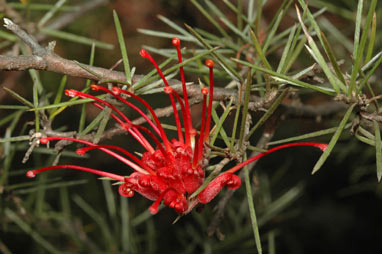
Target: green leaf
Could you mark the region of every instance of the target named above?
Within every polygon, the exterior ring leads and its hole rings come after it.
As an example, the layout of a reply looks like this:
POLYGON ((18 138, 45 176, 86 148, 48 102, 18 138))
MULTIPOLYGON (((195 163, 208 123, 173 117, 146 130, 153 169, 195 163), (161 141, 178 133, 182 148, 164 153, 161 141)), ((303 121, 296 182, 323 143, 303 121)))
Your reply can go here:
MULTIPOLYGON (((307 4, 306 4, 304 0, 298 0, 304 11, 305 13, 306 11, 307 17, 308 19, 311 24, 311 25, 316 33, 317 36, 322 46, 323 46, 323 42, 321 36, 321 30, 317 23, 315 19, 315 17, 310 11, 307 4)), ((297 15, 299 15, 299 10, 296 4, 297 15)), ((299 21, 302 25, 305 24, 301 21, 304 19, 299 20, 299 21)), ((305 28, 303 27, 302 27, 303 29, 305 28)), ((326 51, 325 53, 327 53, 326 51)))
POLYGON ((60 0, 56 2, 55 5, 50 8, 48 12, 46 12, 44 16, 40 19, 38 23, 37 22, 38 27, 41 27, 45 25, 47 21, 49 21, 55 14, 64 4, 67 1, 65 0, 60 0))
POLYGON ((360 43, 356 43, 354 44, 355 48, 355 53, 357 54, 353 56, 354 58, 354 63, 351 75, 349 86, 350 87, 348 95, 352 95, 352 92, 355 91, 356 87, 356 81, 359 70, 362 62, 364 49, 366 44, 366 40, 368 39, 369 29, 372 21, 373 13, 374 13, 377 2, 377 0, 372 0, 363 30, 360 43))
POLYGON ((32 184, 34 187, 20 189, 14 190, 15 195, 16 194, 26 194, 35 193, 39 188, 43 190, 55 189, 65 187, 75 186, 87 183, 88 181, 84 179, 82 180, 64 181, 66 182, 61 181, 54 183, 50 183, 53 180, 49 179, 50 180, 43 179, 43 181, 39 181, 36 185, 36 181, 32 184), (50 184, 46 184, 44 183, 49 182, 50 184))
MULTIPOLYGON (((283 0, 281 4, 277 11, 273 17, 271 21, 267 27, 266 34, 268 34, 272 29, 278 21, 279 17, 282 16, 281 21, 287 13, 291 5, 294 1, 295 0, 283 0)), ((257 22, 257 26, 259 26, 259 22, 257 22)), ((272 40, 276 38, 274 36, 272 40)), ((266 3, 265 1, 265 3, 263 2, 265 5, 266 3)))
MULTIPOLYGON (((232 40, 221 40, 221 38, 220 37, 205 30, 199 28, 195 28, 195 31, 201 35, 201 36, 206 38, 211 45, 219 46, 223 46, 223 48, 231 49, 235 52, 239 51, 240 49, 240 45, 231 41, 232 40)), ((197 40, 193 37, 193 38, 198 44, 202 46, 202 44, 197 40)))
MULTIPOLYGON (((257 253, 261 254, 262 253, 262 249, 260 236, 259 229, 257 221, 256 213, 253 200, 252 189, 249 176, 248 165, 243 168, 245 175, 245 183, 247 196, 247 200, 249 208, 252 228, 254 235, 255 241, 256 243, 257 253)), ((244 155, 244 160, 247 160, 246 155, 244 155)))
POLYGON ((353 50, 353 42, 340 30, 334 25, 326 18, 325 17, 321 17, 319 21, 321 27, 328 31, 327 35, 328 34, 336 40, 338 44, 342 45, 344 47, 350 52, 354 51, 353 50))
MULTIPOLYGON (((33 109, 31 109, 31 111, 40 109, 44 109, 55 108, 60 107, 52 113, 51 112, 50 119, 54 119, 55 116, 59 114, 67 108, 69 106, 93 101, 90 99, 78 99, 78 97, 73 97, 75 98, 70 98, 69 101, 65 102, 58 103, 40 107, 33 109)), ((86 93, 89 89, 89 87, 87 87, 83 89, 80 91, 86 93)), ((99 96, 99 98, 103 98, 105 96, 103 95, 101 96, 99 96)))
POLYGON ((212 110, 212 117, 216 124, 216 127, 213 135, 210 142, 212 146, 215 142, 220 132, 220 134, 226 144, 227 148, 229 145, 229 140, 227 135, 223 127, 223 123, 224 123, 228 115, 231 111, 231 107, 233 103, 233 99, 231 98, 230 102, 228 104, 219 120, 219 118, 214 108, 212 110))
POLYGON ((96 77, 99 80, 103 79, 101 78, 103 77, 92 70, 85 64, 79 62, 75 60, 72 62, 74 62, 80 67, 84 70, 96 77))
POLYGON ((179 34, 174 33, 162 32, 151 30, 138 28, 137 31, 143 34, 157 37, 166 38, 172 39, 172 38, 176 37, 180 39, 181 41, 198 42, 192 37, 186 36, 179 34))
MULTIPOLYGON (((125 253, 128 253, 133 252, 133 246, 135 246, 131 243, 133 242, 131 235, 131 228, 132 222, 130 218, 129 203, 129 199, 125 198, 121 196, 120 198, 120 202, 121 230, 121 238, 122 248, 125 253)), ((145 212, 149 212, 147 208, 145 212)))
MULTIPOLYGON (((346 93, 348 89, 342 84, 336 80, 334 76, 316 44, 313 39, 310 35, 302 20, 300 12, 297 6, 296 7, 297 15, 302 28, 305 35, 307 37, 308 43, 310 47, 306 47, 311 55, 313 56, 316 61, 320 66, 328 79, 333 88, 336 92, 338 94, 340 93, 339 86, 346 93)), ((318 26, 313 25, 322 44, 324 44, 321 37, 321 32, 318 26)), ((313 17, 311 15, 309 11, 308 12, 308 17, 309 17, 312 24, 316 24, 313 17)))
POLYGON ((179 32, 185 36, 187 36, 191 38, 193 38, 191 34, 189 33, 184 29, 169 19, 164 16, 160 15, 157 15, 158 20, 159 19, 166 24, 175 30, 179 32))
POLYGON ((244 41, 248 43, 250 42, 249 38, 233 24, 227 19, 225 18, 220 18, 221 22, 223 23, 232 31, 237 35, 244 41))
MULTIPOLYGON (((78 131, 80 134, 84 128, 86 120, 86 104, 83 104, 81 110, 81 115, 80 115, 78 131)), ((93 44, 91 49, 89 62, 89 66, 93 66, 94 62, 95 52, 95 44, 93 44)), ((90 89, 90 86, 92 82, 92 80, 88 79, 87 78, 85 87, 88 89, 90 89)))
MULTIPOLYGON (((153 216, 149 211, 148 209, 145 209, 145 211, 138 215, 134 217, 131 221, 131 225, 134 227, 135 227, 142 223, 148 219, 153 216)), ((158 209, 158 211, 159 211, 165 207, 163 206, 165 205, 161 204, 158 209)))
POLYGON ((374 63, 373 67, 372 68, 368 73, 363 79, 360 85, 359 84, 358 92, 360 92, 367 83, 370 78, 374 73, 378 67, 382 62, 382 51, 381 51, 374 57, 368 62, 370 63, 374 63))
POLYGON ((244 96, 244 103, 243 108, 242 115, 239 138, 238 145, 239 143, 239 149, 241 148, 243 143, 244 139, 245 126, 247 121, 248 108, 250 95, 251 90, 252 80, 251 72, 249 69, 247 76, 246 84, 246 88, 244 96))
MULTIPOLYGON (((247 26, 253 29, 256 29, 254 23, 251 21, 250 21, 252 18, 252 12, 248 11, 249 18, 248 16, 248 18, 240 11, 228 0, 223 0, 224 3, 234 12, 235 12, 238 17, 239 18, 243 20, 247 23, 247 26)), ((244 32, 248 30, 246 29, 244 29, 244 32)), ((249 4, 251 4, 252 0, 249 4)))
POLYGON ((268 74, 274 78, 276 80, 285 83, 314 90, 331 96, 335 96, 335 94, 333 90, 329 88, 312 85, 308 83, 298 80, 295 79, 286 75, 272 71, 262 67, 254 65, 244 61, 232 58, 230 58, 234 61, 244 65, 260 71, 268 74))
POLYGON ((82 36, 62 31, 47 28, 43 28, 39 30, 41 33, 54 37, 82 44, 91 46, 94 43, 96 47, 104 49, 112 50, 115 47, 111 44, 92 39, 82 36))
MULTIPOLYGON (((273 23, 272 27, 267 27, 272 29, 267 33, 267 37, 265 39, 263 43, 263 48, 262 46, 263 52, 267 52, 267 48, 268 49, 271 42, 279 26, 281 21, 285 14, 285 11, 283 10, 281 10, 279 14, 276 18, 275 22, 273 23)), ((258 36, 258 33, 257 34, 258 36)))
POLYGON ((5 208, 4 212, 6 217, 7 217, 12 221, 22 230, 27 234, 38 244, 50 253, 57 254, 62 253, 58 250, 52 245, 42 236, 35 230, 31 227, 30 223, 24 221, 14 212, 8 208, 5 208))
POLYGON ((279 64, 277 68, 276 72, 280 73, 285 74, 285 67, 288 66, 284 63, 286 63, 287 56, 289 55, 291 47, 292 42, 294 38, 296 30, 297 25, 294 25, 290 31, 290 33, 286 44, 283 51, 279 64))
POLYGON ((267 69, 272 70, 272 68, 266 58, 262 48, 261 47, 257 38, 255 34, 252 30, 250 30, 250 34, 257 53, 262 61, 264 65, 267 69))
POLYGON ((374 11, 373 17, 371 33, 369 38, 369 42, 367 51, 365 59, 365 62, 369 62, 371 58, 373 51, 375 41, 376 33, 376 29, 377 23, 376 18, 376 14, 374 11))
POLYGON ((7 40, 11 42, 16 42, 17 40, 17 36, 14 35, 10 33, 0 30, 0 38, 7 40))
POLYGON ((359 126, 358 129, 359 132, 366 137, 370 139, 375 140, 375 136, 361 126, 359 126))
POLYGON ((374 121, 375 135, 375 141, 376 157, 377 175, 378 182, 380 182, 382 177, 382 146, 381 135, 379 125, 377 121, 374 121))
POLYGON ((33 108, 34 107, 33 103, 30 102, 24 98, 20 95, 13 91, 5 87, 2 88, 8 93, 15 99, 19 101, 21 103, 25 105, 29 108, 33 108))
POLYGON ((111 246, 115 244, 115 239, 112 237, 108 224, 103 216, 99 213, 84 200, 80 197, 80 196, 76 195, 73 197, 73 201, 91 218, 97 223, 100 228, 101 234, 102 232, 102 238, 104 242, 105 240, 106 245, 110 247, 111 246))
POLYGON ((372 140, 368 138, 362 136, 357 133, 355 133, 355 137, 360 141, 371 146, 375 147, 375 141, 374 139, 372 140))
POLYGON ((362 18, 363 2, 364 2, 363 0, 359 0, 358 2, 356 18, 355 23, 354 42, 353 55, 354 59, 358 54, 358 50, 360 38, 360 34, 361 28, 362 18))
POLYGON ((330 1, 316 0, 314 1, 309 1, 309 6, 315 7, 318 8, 326 8, 328 11, 333 13, 333 14, 341 16, 349 20, 349 21, 353 21, 354 17, 354 13, 350 10, 346 8, 345 8, 344 4, 347 3, 355 3, 356 1, 353 2, 345 0, 342 1, 342 4, 337 3, 339 2, 334 1, 328 2, 330 1))
MULTIPOLYGON (((64 109, 60 109, 57 111, 61 111, 65 109, 66 107, 74 105, 86 103, 94 101, 93 100, 88 98, 82 99, 72 98, 68 101, 55 104, 37 107, 31 109, 28 111, 34 111, 47 109, 54 108, 58 108, 62 107, 64 109)), ((104 95, 101 95, 96 97, 100 98, 104 98, 106 96, 104 95)))
POLYGON ((6 138, 0 138, 0 143, 10 142, 14 142, 25 141, 30 139, 30 136, 29 135, 25 135, 23 136, 12 137, 6 138))
POLYGON ((242 101, 242 95, 243 85, 240 85, 239 90, 237 95, 237 99, 235 116, 232 130, 231 139, 230 143, 229 148, 231 152, 234 152, 234 146, 236 138, 236 134, 237 126, 238 125, 241 108, 241 103, 242 105, 241 99, 242 101))
POLYGON ((330 61, 337 75, 337 77, 343 84, 345 87, 346 82, 342 73, 338 65, 336 58, 332 49, 323 32, 322 31, 321 36, 323 40, 324 46, 328 54, 329 58, 330 61))
POLYGON ((291 188, 287 191, 283 193, 280 197, 275 200, 265 208, 258 222, 259 226, 262 226, 273 218, 281 213, 286 207, 291 205, 298 197, 302 195, 304 188, 303 184, 300 183, 291 188))
MULTIPOLYGON (((313 138, 329 134, 334 133, 338 130, 338 127, 332 127, 334 128, 330 128, 318 131, 305 134, 297 136, 279 140, 270 142, 269 141, 268 145, 273 145, 287 143, 293 142, 305 139, 313 138)), ((348 129, 351 125, 351 123, 347 123, 349 124, 345 125, 344 129, 348 129)))
POLYGON ((61 80, 60 84, 57 90, 56 91, 56 96, 54 100, 53 104, 56 104, 61 102, 62 96, 64 92, 65 87, 67 82, 67 75, 64 75, 61 80))
POLYGON ((352 112, 356 104, 352 104, 348 109, 340 123, 336 131, 332 137, 328 145, 328 146, 319 159, 315 165, 313 169, 312 174, 313 174, 319 170, 326 160, 330 154, 337 142, 352 112))
MULTIPOLYGON (((39 94, 41 94, 43 90, 43 89, 39 75, 39 72, 33 69, 31 69, 30 68, 29 73, 33 81, 33 102, 34 108, 38 107, 40 103, 39 102, 39 94)), ((39 114, 40 114, 38 110, 35 110, 35 124, 34 122, 35 127, 35 131, 38 132, 40 131, 40 118, 39 114)))
MULTIPOLYGON (((211 52, 212 55, 216 57, 217 60, 221 65, 227 72, 232 77, 236 80, 240 81, 241 83, 243 80, 243 79, 231 66, 226 63, 225 58, 220 55, 219 53, 215 52, 211 52)), ((186 24, 185 23, 186 28, 195 36, 195 38, 199 40, 207 49, 211 50, 213 49, 211 45, 206 41, 191 27, 186 24)))
POLYGON ((103 133, 110 118, 110 113, 112 112, 111 108, 105 108, 102 112, 103 117, 101 121, 97 130, 97 132, 94 138, 93 143, 97 144, 99 141, 103 133))
POLYGON ((96 118, 91 122, 89 124, 86 128, 79 133, 79 138, 80 138, 87 134, 98 126, 100 122, 103 118, 103 114, 101 113, 99 114, 98 114, 96 118))
POLYGON ((125 41, 124 42, 124 38, 121 26, 118 16, 115 10, 113 10, 113 15, 115 27, 117 34, 121 52, 126 76, 126 80, 131 84, 131 79, 132 79, 131 75, 131 71, 128 58, 125 41))
POLYGON ((29 109, 29 107, 20 105, 0 105, 0 109, 4 109, 19 110, 25 110, 29 109))
MULTIPOLYGON (((64 75, 61 80, 60 84, 56 92, 56 96, 54 100, 53 105, 61 102, 62 96, 64 94, 64 90, 66 85, 67 79, 67 75, 64 75)), ((49 117, 52 122, 53 120, 56 115, 55 112, 58 110, 51 110, 50 113, 50 117, 49 117)))
POLYGON ((219 23, 215 21, 215 20, 204 7, 203 7, 195 0, 191 0, 191 3, 206 17, 211 24, 217 28, 217 30, 226 38, 230 36, 225 32, 225 31, 219 24, 219 23))
POLYGON ((115 201, 114 192, 111 187, 110 183, 107 181, 102 181, 102 183, 104 191, 107 207, 108 213, 112 220, 115 221, 116 219, 117 214, 116 211, 116 205, 115 201))
MULTIPOLYGON (((24 110, 20 111, 22 110, 18 111, 17 111, 10 114, 6 116, 5 116, 1 119, 0 120, 0 127, 15 119, 15 118, 19 118, 20 113, 24 112, 22 111, 24 110)), ((0 108, 1 110, 1 106, 0 104, 0 108)))
MULTIPOLYGON (((0 178, 0 186, 4 186, 6 182, 8 179, 9 172, 11 168, 13 159, 15 154, 15 146, 11 146, 10 140, 3 143, 2 156, 3 159, 4 157, 0 178)), ((9 124, 5 130, 4 139, 8 139, 11 138, 13 132, 19 122, 21 116, 23 112, 21 111, 15 111, 17 112, 13 115, 11 123, 9 124)))
MULTIPOLYGON (((54 5, 52 4, 32 3, 29 1, 28 5, 22 3, 12 2, 7 3, 7 7, 8 6, 14 9, 24 9, 29 8, 29 10, 38 11, 47 11, 51 10, 54 5)), ((65 5, 67 6, 62 6, 60 9, 60 11, 79 11, 81 7, 77 6, 71 6, 65 5)))
POLYGON ((289 89, 284 89, 286 90, 283 90, 279 97, 274 101, 270 107, 262 117, 258 120, 256 124, 249 132, 245 139, 248 140, 251 136, 257 129, 259 127, 263 124, 265 123, 265 122, 273 113, 281 103, 287 94, 288 90, 289 89))

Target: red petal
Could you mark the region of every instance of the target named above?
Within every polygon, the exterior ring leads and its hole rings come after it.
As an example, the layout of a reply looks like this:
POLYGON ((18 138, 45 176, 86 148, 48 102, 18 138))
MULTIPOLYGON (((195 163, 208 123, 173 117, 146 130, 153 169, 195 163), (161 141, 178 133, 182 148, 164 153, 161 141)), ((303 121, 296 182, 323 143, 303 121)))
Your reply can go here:
POLYGON ((218 194, 225 185, 227 185, 229 189, 235 189, 241 186, 241 181, 239 177, 233 174, 229 173, 223 173, 208 184, 207 186, 197 197, 200 203, 204 203, 202 204, 208 203, 218 194))

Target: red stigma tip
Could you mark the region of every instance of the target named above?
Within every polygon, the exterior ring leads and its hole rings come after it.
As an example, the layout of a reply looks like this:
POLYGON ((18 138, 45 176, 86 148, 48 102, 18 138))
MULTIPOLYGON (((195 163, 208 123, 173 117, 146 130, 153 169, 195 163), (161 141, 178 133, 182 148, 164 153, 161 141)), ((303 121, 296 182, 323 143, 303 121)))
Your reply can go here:
POLYGON ((205 62, 206 66, 210 68, 213 68, 214 66, 214 61, 211 59, 207 59, 205 62))
POLYGON ((176 47, 179 47, 180 45, 180 39, 176 37, 175 36, 172 40, 172 44, 176 47))
POLYGON ((78 93, 77 92, 76 90, 72 89, 66 89, 65 92, 66 95, 70 97, 76 97, 78 93))
POLYGON ((171 87, 166 86, 165 88, 164 86, 164 92, 167 94, 171 94, 173 92, 173 88, 171 87))
POLYGON ((328 145, 326 144, 320 144, 317 146, 320 150, 325 151, 327 149, 328 145))
POLYGON ((40 141, 41 144, 47 144, 49 141, 49 139, 47 138, 41 138, 40 141))
POLYGON ((131 124, 126 123, 122 123, 124 124, 121 124, 121 127, 126 130, 128 130, 132 127, 131 124))
POLYGON ((209 89, 207 88, 202 88, 201 91, 204 95, 207 95, 209 93, 209 89))
POLYGON ((121 89, 117 87, 112 87, 112 89, 115 95, 120 95, 121 91, 121 89))
POLYGON ((99 89, 100 88, 96 85, 92 84, 91 87, 92 90, 94 91, 98 91, 99 89))
POLYGON ((141 49, 140 51, 140 55, 145 58, 146 58, 150 55, 148 53, 145 49, 141 49))
POLYGON ((85 153, 84 149, 80 148, 76 150, 76 152, 77 154, 82 156, 82 155, 86 154, 85 153))
POLYGON ((37 175, 32 171, 34 170, 29 170, 28 172, 27 170, 26 176, 29 178, 33 178, 37 175))
POLYGON ((149 210, 151 214, 157 214, 158 212, 158 207, 157 206, 153 206, 153 205, 149 207, 149 210))
POLYGON ((197 132, 195 129, 191 129, 193 130, 190 130, 190 135, 192 136, 196 136, 197 132))

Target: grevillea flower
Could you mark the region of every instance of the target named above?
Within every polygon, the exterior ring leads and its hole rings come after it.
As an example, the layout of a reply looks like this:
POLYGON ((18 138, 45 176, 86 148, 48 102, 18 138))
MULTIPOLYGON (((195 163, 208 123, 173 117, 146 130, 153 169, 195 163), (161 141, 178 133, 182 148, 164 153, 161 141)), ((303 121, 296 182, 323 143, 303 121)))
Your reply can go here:
MULTIPOLYGON (((84 144, 84 147, 77 149, 77 153, 82 155, 91 150, 98 149, 116 158, 131 167, 135 171, 128 176, 120 175, 76 165, 57 165, 28 171, 27 176, 32 177, 41 172, 57 169, 73 169, 88 172, 113 179, 122 183, 119 187, 119 192, 122 196, 132 197, 135 192, 155 202, 148 208, 152 214, 157 213, 159 204, 162 202, 180 214, 188 213, 197 203, 209 203, 221 190, 225 186, 230 189, 238 189, 241 185, 241 179, 234 173, 246 165, 268 154, 280 149, 296 146, 313 146, 325 151, 327 144, 305 142, 287 144, 272 148, 267 151, 249 159, 220 174, 214 179, 195 197, 191 198, 192 194, 205 182, 205 173, 201 163, 206 159, 205 145, 209 139, 211 123, 211 113, 213 98, 213 72, 214 62, 208 58, 205 63, 209 70, 209 88, 201 88, 203 96, 202 118, 199 136, 193 126, 191 118, 183 67, 180 67, 180 74, 183 91, 183 100, 176 91, 171 88, 159 67, 149 53, 142 49, 140 53, 142 57, 147 58, 154 66, 164 82, 164 91, 169 97, 173 108, 178 138, 170 141, 166 135, 159 120, 151 106, 143 99, 128 91, 114 86, 111 90, 98 85, 92 85, 91 89, 109 94, 119 101, 137 111, 148 123, 153 130, 150 130, 142 126, 134 125, 129 118, 116 107, 108 102, 92 95, 71 89, 65 91, 66 95, 70 97, 89 98, 93 100, 92 104, 100 109, 107 107, 112 110, 111 117, 115 119, 123 129, 137 140, 145 150, 141 158, 139 158, 122 148, 114 145, 97 145, 91 142, 75 138, 61 137, 51 137, 41 138, 40 143, 45 144, 54 140, 65 140, 84 144), (151 113, 152 119, 129 100, 134 100, 142 104, 151 113), (183 125, 176 107, 176 100, 180 105, 183 125), (149 137, 155 146, 151 142, 145 137, 149 137), (207 103, 207 94, 210 95, 207 103)), ((180 48, 180 41, 177 37, 171 40, 176 49, 179 63, 183 63, 180 48)))

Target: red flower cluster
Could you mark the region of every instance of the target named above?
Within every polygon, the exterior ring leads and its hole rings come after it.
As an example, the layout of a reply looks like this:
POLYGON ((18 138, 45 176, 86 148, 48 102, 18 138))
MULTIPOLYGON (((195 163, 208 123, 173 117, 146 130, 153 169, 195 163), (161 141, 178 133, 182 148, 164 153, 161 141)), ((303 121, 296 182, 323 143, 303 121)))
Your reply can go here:
MULTIPOLYGON (((115 87, 110 90, 101 86, 95 85, 90 86, 95 91, 102 91, 111 95, 116 99, 137 111, 148 123, 152 127, 152 131, 142 126, 134 125, 129 118, 116 107, 108 102, 97 97, 71 89, 65 91, 66 95, 70 97, 89 98, 93 100, 92 104, 100 109, 108 107, 112 110, 111 117, 113 118, 147 150, 144 154, 139 158, 120 147, 112 145, 97 145, 81 139, 61 137, 49 137, 40 139, 41 144, 45 144, 53 140, 66 140, 81 143, 86 146, 75 151, 81 155, 91 150, 98 149, 116 158, 131 167, 135 171, 127 177, 90 168, 74 165, 57 165, 28 171, 27 176, 32 177, 41 172, 56 169, 74 169, 88 172, 123 182, 118 189, 121 196, 132 197, 136 192, 155 202, 148 208, 152 214, 157 213, 159 204, 162 202, 180 214, 187 213, 199 203, 208 203, 226 186, 230 189, 240 188, 241 182, 240 178, 234 174, 237 170, 269 153, 283 148, 295 146, 313 146, 325 151, 326 144, 303 142, 305 143, 294 143, 278 146, 249 159, 222 173, 213 180, 194 198, 189 198, 203 183, 205 179, 205 174, 202 167, 204 144, 208 142, 210 131, 213 94, 213 69, 214 63, 211 59, 206 60, 206 65, 209 69, 210 83, 209 89, 202 87, 203 100, 202 119, 199 137, 192 124, 183 67, 179 67, 184 100, 169 85, 161 70, 148 52, 143 49, 139 52, 143 58, 147 58, 155 66, 165 85, 164 90, 169 96, 174 112, 178 135, 178 139, 169 141, 156 114, 150 105, 143 99, 128 91, 115 87), (153 120, 127 99, 125 95, 139 102, 152 113, 153 120), (175 99, 180 103, 183 121, 184 133, 176 106, 175 99), (148 135, 157 147, 153 147, 143 134, 148 135), (207 97, 209 93, 208 106, 207 97)), ((171 40, 177 51, 179 63, 182 63, 182 56, 180 50, 180 41, 177 37, 171 40)))

